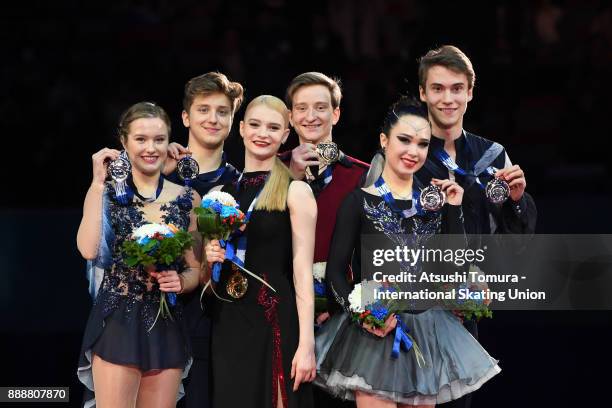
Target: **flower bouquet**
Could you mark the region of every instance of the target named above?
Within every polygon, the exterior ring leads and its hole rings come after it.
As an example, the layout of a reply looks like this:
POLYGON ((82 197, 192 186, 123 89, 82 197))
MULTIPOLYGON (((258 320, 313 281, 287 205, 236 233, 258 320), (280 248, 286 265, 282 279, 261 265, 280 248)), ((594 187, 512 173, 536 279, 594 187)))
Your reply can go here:
MULTIPOLYGON (((478 297, 467 299, 458 299, 458 292, 479 292, 483 293, 488 291, 488 285, 472 281, 470 282, 464 282, 459 285, 445 284, 441 286, 441 290, 447 292, 454 291, 453 299, 445 299, 443 302, 446 308, 452 310, 454 314, 464 319, 478 321, 484 317, 489 318, 493 318, 493 312, 489 309, 490 299, 478 297)), ((483 273, 478 266, 471 264, 469 268, 470 276, 472 272, 476 272, 478 275, 482 275, 483 273)))
MULTIPOLYGON (((241 247, 240 240, 237 248, 232 244, 233 238, 239 238, 240 232, 245 228, 249 218, 239 209, 239 205, 236 201, 233 196, 225 192, 217 191, 213 191, 205 195, 202 199, 201 206, 193 210, 197 217, 198 230, 205 240, 209 240, 216 239, 220 241, 220 246, 226 250, 226 260, 228 260, 245 272, 268 286, 273 290, 273 288, 258 276, 245 269, 243 259, 246 248, 241 247)), ((200 297, 201 299, 209 285, 214 292, 211 281, 218 283, 222 267, 221 263, 217 262, 213 264, 212 273, 212 279, 207 282, 200 297)), ((218 298, 229 302, 229 300, 220 297, 215 293, 218 298)))
MULTIPOLYGON (((187 232, 179 229, 172 224, 165 224, 149 223, 141 226, 134 231, 130 239, 123 242, 124 261, 127 266, 134 267, 155 268, 155 270, 166 270, 176 268, 185 250, 191 248, 193 241, 192 236, 187 232)), ((149 331, 153 328, 159 317, 172 319, 168 304, 174 306, 176 302, 176 293, 170 293, 166 294, 162 292, 160 299, 160 306, 155 320, 149 331)))
POLYGON ((407 308, 407 306, 404 301, 396 300, 377 300, 375 297, 375 292, 396 291, 395 287, 382 286, 379 282, 365 280, 361 283, 356 284, 348 297, 352 320, 362 326, 368 326, 375 329, 384 329, 388 321, 395 315, 397 322, 393 347, 391 355, 394 359, 398 357, 401 349, 407 351, 413 348, 417 363, 422 368, 425 364, 425 360, 419 346, 411 335, 408 334, 409 330, 400 317, 399 313, 407 308))

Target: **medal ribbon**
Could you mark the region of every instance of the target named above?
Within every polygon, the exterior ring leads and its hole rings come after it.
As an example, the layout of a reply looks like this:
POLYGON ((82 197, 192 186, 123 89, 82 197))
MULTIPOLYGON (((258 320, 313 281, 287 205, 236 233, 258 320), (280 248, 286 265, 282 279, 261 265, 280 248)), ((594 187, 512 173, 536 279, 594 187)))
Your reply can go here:
POLYGON ((445 150, 441 149, 435 150, 433 153, 447 169, 463 176, 473 176, 477 184, 483 189, 485 189, 485 187, 478 177, 481 173, 485 173, 493 177, 497 169, 492 166, 486 166, 489 164, 500 154, 503 149, 501 145, 497 143, 493 143, 478 161, 475 165, 473 170, 469 172, 461 168, 450 156, 445 150))
POLYGON ((381 174, 374 184, 377 190, 385 202, 389 207, 392 211, 398 214, 403 218, 409 218, 413 216, 418 213, 421 213, 421 210, 419 200, 419 192, 413 181, 412 205, 410 209, 401 210, 396 206, 396 202, 393 196, 391 191, 388 187, 383 178, 381 174))
POLYGON ((160 195, 163 188, 164 181, 164 177, 160 173, 160 176, 157 187, 156 192, 154 197, 148 198, 143 197, 138 191, 133 181, 132 175, 130 174, 127 179, 126 192, 125 196, 126 204, 132 201, 135 194, 141 201, 148 203, 155 201, 160 195))
MULTIPOLYGON (((215 170, 211 172, 205 173, 200 174, 196 176, 201 182, 206 183, 216 183, 223 175, 229 166, 226 160, 226 154, 224 151, 222 154, 222 160, 220 166, 215 170)), ((191 186, 194 179, 184 179, 185 186, 191 186)))
POLYGON ((330 163, 324 170, 322 174, 318 177, 313 180, 308 184, 310 184, 314 194, 316 196, 324 189, 329 185, 332 180, 333 168, 332 169, 333 163, 330 163))
POLYGON ((227 153, 223 152, 222 157, 222 161, 218 169, 214 171, 210 174, 206 173, 206 177, 201 177, 201 181, 208 183, 214 183, 218 181, 222 176, 228 168, 228 164, 226 160, 226 154, 227 153))

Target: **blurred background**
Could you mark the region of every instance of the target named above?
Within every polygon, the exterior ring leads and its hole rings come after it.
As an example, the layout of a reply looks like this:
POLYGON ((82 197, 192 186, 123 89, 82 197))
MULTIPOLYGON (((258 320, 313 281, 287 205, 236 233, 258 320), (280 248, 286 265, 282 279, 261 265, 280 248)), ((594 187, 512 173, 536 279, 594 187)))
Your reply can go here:
MULTIPOLYGON (((187 135, 180 119, 184 83, 193 76, 217 69, 245 86, 247 100, 264 93, 283 97, 286 86, 297 73, 316 70, 341 79, 344 94, 340 124, 334 129, 334 138, 345 153, 368 162, 376 147, 384 112, 401 94, 417 92, 417 59, 431 48, 446 44, 458 45, 471 59, 476 72, 476 88, 465 118, 465 129, 504 144, 512 160, 525 170, 528 187, 538 206, 538 233, 611 233, 611 226, 610 96, 612 92, 612 6, 603 0, 523 1, 313 0, 309 2, 281 0, 225 1, 142 1, 88 2, 60 0, 7 3, 0 12, 1 80, 0 123, 4 146, 2 168, 6 188, 0 196, 0 221, 9 231, 0 235, 0 358, 0 386, 54 385, 71 387, 71 407, 79 404, 82 392, 75 373, 81 336, 90 306, 83 264, 75 245, 82 201, 91 179, 91 155, 103 147, 116 147, 115 130, 120 112, 137 101, 152 100, 162 105, 173 118, 173 140, 185 144, 187 135)), ((499 312, 493 320, 480 323, 481 342, 500 361, 503 373, 475 393, 473 407, 608 406, 599 369, 606 369, 611 362, 612 318, 611 312, 499 312)), ((244 152, 236 131, 241 109, 226 145, 229 159, 241 169, 244 152)))

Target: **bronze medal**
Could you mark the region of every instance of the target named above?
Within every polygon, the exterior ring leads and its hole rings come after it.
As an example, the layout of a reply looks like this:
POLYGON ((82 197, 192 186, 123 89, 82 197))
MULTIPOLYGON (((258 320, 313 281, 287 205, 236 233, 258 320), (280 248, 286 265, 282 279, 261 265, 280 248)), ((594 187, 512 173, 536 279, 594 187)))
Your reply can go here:
POLYGON ((248 281, 246 277, 241 273, 236 265, 232 264, 232 273, 227 282, 226 286, 226 290, 228 294, 232 297, 236 299, 240 299, 246 294, 248 287, 248 281))

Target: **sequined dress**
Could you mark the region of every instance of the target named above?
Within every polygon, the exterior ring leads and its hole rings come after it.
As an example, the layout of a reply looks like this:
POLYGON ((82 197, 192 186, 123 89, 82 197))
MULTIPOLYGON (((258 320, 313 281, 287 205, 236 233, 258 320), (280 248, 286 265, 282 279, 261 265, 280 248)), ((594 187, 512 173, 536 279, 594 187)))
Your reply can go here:
MULTIPOLYGON (((314 383, 341 399, 355 400, 355 391, 363 391, 394 402, 413 405, 428 405, 441 403, 456 399, 477 389, 500 371, 496 362, 450 311, 435 307, 427 310, 406 310, 398 315, 420 348, 425 361, 419 366, 413 350, 401 351, 396 359, 391 356, 395 338, 393 331, 384 338, 376 337, 351 320, 348 296, 354 286, 347 280, 344 271, 353 253, 359 260, 362 251, 373 252, 372 242, 362 238, 376 234, 396 246, 397 233, 422 239, 437 233, 463 234, 461 207, 446 204, 440 212, 417 214, 404 220, 392 211, 380 196, 357 189, 348 195, 339 209, 326 270, 326 277, 337 300, 345 312, 333 315, 316 334, 317 377, 314 383)), ((395 200, 400 210, 410 208, 412 200, 395 200)), ((361 282, 361 271, 353 268, 354 282, 361 282)))
MULTIPOLYGON (((224 263, 220 281, 216 286, 218 295, 235 301, 230 303, 217 300, 213 302, 212 321, 212 357, 213 408, 276 408, 279 387, 285 408, 313 407, 311 383, 301 384, 297 392, 292 392, 293 382, 290 377, 291 363, 297 349, 299 337, 298 317, 293 279, 291 225, 289 210, 281 211, 254 210, 246 230, 247 238, 245 266, 248 270, 265 278, 278 292, 273 292, 253 278, 248 277, 248 289, 242 298, 234 299, 226 292, 227 279, 232 273, 229 262, 224 263)), ((237 199, 242 210, 246 212, 255 196, 266 180, 267 172, 244 173, 237 190, 237 184, 226 185, 223 189, 237 199)))
MULTIPOLYGON (((183 379, 187 375, 191 361, 191 353, 182 316, 180 300, 170 309, 175 321, 159 318, 153 327, 158 312, 160 296, 159 286, 142 267, 130 268, 124 262, 121 249, 122 243, 140 226, 149 223, 171 223, 182 229, 188 229, 193 201, 193 189, 165 181, 158 197, 152 202, 146 202, 136 197, 126 206, 118 202, 112 185, 107 183, 105 193, 108 204, 106 210, 112 226, 112 265, 104 271, 104 276, 85 329, 77 374, 82 383, 86 386, 85 407, 96 406, 91 362, 93 353, 112 363, 138 367, 142 371, 171 368, 183 368, 183 379)), ((183 395, 181 386, 179 397, 183 395)))

